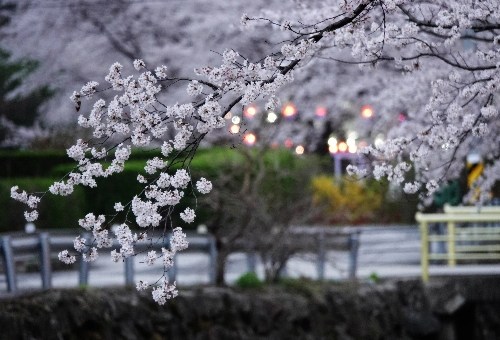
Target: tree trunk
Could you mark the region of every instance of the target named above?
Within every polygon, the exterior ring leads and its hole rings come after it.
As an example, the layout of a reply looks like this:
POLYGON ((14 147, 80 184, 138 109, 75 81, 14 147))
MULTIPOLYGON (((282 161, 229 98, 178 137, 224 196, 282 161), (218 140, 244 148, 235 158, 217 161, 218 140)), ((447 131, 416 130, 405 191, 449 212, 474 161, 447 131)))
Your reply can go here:
POLYGON ((223 244, 220 240, 216 240, 216 244, 217 254, 215 264, 215 285, 218 286, 226 286, 225 279, 225 265, 228 254, 223 244))

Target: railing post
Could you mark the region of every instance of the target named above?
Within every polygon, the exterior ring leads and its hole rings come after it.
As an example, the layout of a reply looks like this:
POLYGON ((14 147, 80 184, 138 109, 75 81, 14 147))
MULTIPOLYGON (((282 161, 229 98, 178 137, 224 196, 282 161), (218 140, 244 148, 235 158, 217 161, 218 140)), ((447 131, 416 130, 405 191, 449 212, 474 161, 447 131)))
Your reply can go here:
POLYGON ((125 284, 128 285, 133 285, 134 283, 134 257, 132 256, 125 258, 124 264, 125 274, 125 284))
MULTIPOLYGON (((169 282, 172 283, 175 281, 176 281, 177 269, 178 269, 177 264, 177 255, 174 255, 173 259, 173 266, 169 268, 167 273, 168 279, 169 282)), ((169 233, 164 243, 165 244, 167 249, 171 249, 171 247, 170 240, 172 235, 173 234, 169 233)))
POLYGON ((349 238, 349 245, 350 249, 349 256, 349 278, 351 279, 355 279, 356 277, 357 265, 357 260, 359 244, 359 237, 360 231, 356 231, 356 232, 350 235, 349 238))
POLYGON ((39 236, 40 252, 41 270, 42 286, 45 290, 51 288, 52 271, 51 270, 50 247, 49 237, 49 233, 40 233, 39 236))
MULTIPOLYGON (((89 274, 90 264, 89 262, 84 261, 83 256, 80 256, 80 261, 79 259, 80 264, 79 269, 79 285, 88 285, 89 274)), ((89 233, 85 233, 81 236, 86 239, 89 244, 85 247, 82 253, 88 251, 90 247, 90 242, 93 236, 89 233)))
POLYGON ((325 259, 326 255, 325 248, 324 232, 320 232, 317 236, 317 267, 317 275, 319 280, 323 280, 324 279, 325 259))
POLYGON ((168 277, 168 281, 172 283, 177 280, 176 279, 178 268, 178 263, 177 265, 178 256, 175 254, 173 258, 173 266, 169 268, 167 273, 168 277))
POLYGON ((9 292, 17 292, 17 280, 15 268, 15 263, 12 250, 10 236, 2 236, 1 239, 1 246, 3 255, 4 263, 4 268, 6 276, 7 288, 9 292))
POLYGON ((280 278, 284 278, 288 276, 287 262, 286 261, 283 265, 282 269, 280 270, 279 275, 280 278))
POLYGON ((256 273, 256 252, 252 250, 250 250, 246 253, 247 267, 247 271, 249 272, 256 273))
POLYGON ((209 239, 209 252, 210 256, 209 273, 209 282, 214 285, 216 281, 216 277, 217 253, 215 238, 213 236, 209 236, 208 241, 209 239))
POLYGON ((428 230, 428 226, 427 222, 421 221, 419 227, 420 225, 421 239, 421 256, 422 278, 422 282, 427 283, 429 279, 429 251, 428 230))
POLYGON ((448 221, 447 225, 448 233, 448 265, 450 266, 454 266, 456 265, 455 246, 456 242, 455 241, 455 222, 453 221, 448 221))

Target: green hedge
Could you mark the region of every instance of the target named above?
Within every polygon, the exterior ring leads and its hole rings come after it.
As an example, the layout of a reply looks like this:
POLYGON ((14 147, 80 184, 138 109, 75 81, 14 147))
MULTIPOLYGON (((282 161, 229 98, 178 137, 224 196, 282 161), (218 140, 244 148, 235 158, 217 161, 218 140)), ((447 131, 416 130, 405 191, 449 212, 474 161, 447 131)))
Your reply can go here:
MULTIPOLYGON (((43 198, 39 209, 40 217, 36 224, 38 228, 63 228, 78 227, 77 220, 90 212, 97 214, 111 215, 115 213, 113 206, 116 202, 127 203, 143 189, 142 185, 136 181, 138 173, 145 175, 144 167, 147 159, 159 155, 159 150, 133 152, 131 159, 126 164, 123 172, 107 178, 97 178, 97 188, 92 188, 79 186, 75 188, 75 193, 67 197, 55 196, 49 193, 43 198)), ((10 189, 14 184, 29 192, 46 191, 55 180, 59 180, 73 169, 75 162, 68 164, 59 164, 55 162, 48 173, 50 178, 17 178, 0 180, 0 201, 6 209, 0 218, 0 231, 23 229, 25 223, 23 213, 27 206, 10 199, 10 189)), ((240 184, 244 175, 243 166, 246 161, 240 150, 236 150, 228 148, 212 148, 208 149, 199 149, 195 157, 190 164, 194 184, 202 176, 212 181, 222 174, 232 173, 233 181, 240 184)), ((264 182, 264 188, 270 192, 279 186, 280 195, 284 201, 293 195, 295 188, 293 176, 279 176, 279 183, 276 182, 276 176, 271 176, 285 169, 289 172, 302 170, 311 164, 313 158, 296 157, 288 150, 271 150, 263 155, 263 160, 271 175, 264 182)), ((205 205, 198 204, 195 223, 188 225, 178 218, 174 219, 173 223, 187 229, 195 228, 197 224, 210 219, 213 215, 212 211, 205 205)), ((197 201, 192 194, 192 188, 185 189, 185 197, 175 209, 178 213, 188 207, 195 207, 197 201)), ((172 169, 179 168, 182 164, 173 164, 172 169)), ((116 220, 112 223, 122 223, 122 220, 116 220)), ((237 185, 230 184, 231 189, 237 185)), ((196 191, 199 199, 201 194, 196 191)), ((177 212, 172 216, 178 216, 177 212)))
MULTIPOLYGON (((21 150, 15 151, 6 151, 0 151, 0 178, 12 178, 35 177, 49 177, 53 171, 55 167, 65 165, 71 169, 76 163, 73 159, 69 158, 64 150, 60 150, 56 151, 52 150, 30 151, 21 150)), ((140 160, 144 161, 151 158, 152 153, 158 154, 159 150, 134 150, 129 158, 132 160, 140 160)))
MULTIPOLYGON (((57 196, 47 193, 39 204, 38 210, 40 215, 36 223, 37 229, 72 228, 78 227, 78 219, 84 216, 87 211, 87 200, 84 194, 84 190, 79 187, 75 187, 75 191, 72 195, 65 197, 57 196)), ((13 231, 23 231, 26 223, 23 212, 30 209, 27 206, 10 198, 10 188, 17 185, 22 189, 28 192, 41 192, 46 191, 55 180, 48 178, 18 178, 14 179, 0 179, 0 204, 3 208, 0 217, 0 232, 13 231)))
MULTIPOLYGON (((124 171, 107 178, 96 178, 97 188, 79 187, 83 195, 87 212, 92 212, 97 215, 101 214, 106 215, 111 215, 115 213, 113 206, 117 202, 124 204, 129 201, 143 189, 143 185, 137 181, 137 174, 146 175, 144 168, 147 159, 156 156, 150 152, 143 152, 125 164, 124 171), (138 160, 143 156, 145 160, 138 160)), ((190 168, 193 176, 193 184, 201 177, 209 179, 214 178, 221 171, 230 171, 232 165, 243 162, 243 157, 235 151, 228 148, 216 148, 212 149, 200 149, 190 164, 190 168)), ((198 222, 207 220, 211 215, 210 210, 200 205, 196 210, 197 217, 194 224, 188 225, 179 218, 177 214, 173 214, 174 218, 173 223, 187 229, 196 228, 198 222)), ((187 207, 196 207, 196 198, 191 195, 192 188, 188 187, 185 191, 185 196, 175 208, 179 213, 187 207)), ((51 176, 55 178, 62 178, 74 168, 74 164, 67 164, 54 167, 51 172, 51 176)), ((182 166, 178 163, 172 166, 173 170, 182 166)), ((124 221, 119 219, 113 222, 120 223, 124 221)))

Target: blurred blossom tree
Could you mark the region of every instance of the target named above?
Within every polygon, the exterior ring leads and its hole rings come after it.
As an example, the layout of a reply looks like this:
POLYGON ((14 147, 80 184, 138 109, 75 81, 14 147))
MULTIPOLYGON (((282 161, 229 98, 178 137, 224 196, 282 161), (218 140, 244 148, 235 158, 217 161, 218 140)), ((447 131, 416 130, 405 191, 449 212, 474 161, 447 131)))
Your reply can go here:
MULTIPOLYGON (((26 137, 34 134, 28 129, 35 125, 39 112, 39 107, 53 95, 53 91, 48 86, 44 86, 28 91, 20 91, 21 87, 26 86, 26 80, 39 66, 38 62, 27 58, 16 60, 12 60, 10 53, 0 47, 0 148, 13 147, 18 147, 29 143, 26 137)), ((0 0, 0 29, 10 23, 12 13, 16 8, 16 3, 8 1, 0 0)))
MULTIPOLYGON (((192 184, 188 165, 201 143, 218 130, 226 130, 224 117, 232 110, 239 111, 259 100, 264 101, 266 110, 280 108, 280 90, 296 78, 307 79, 307 70, 328 70, 321 61, 355 65, 353 71, 343 65, 342 70, 354 76, 345 77, 335 87, 341 92, 356 94, 359 88, 370 89, 370 98, 377 102, 372 120, 365 129, 386 125, 387 137, 384 142, 362 148, 359 153, 371 161, 371 169, 349 166, 348 171, 361 177, 370 176, 400 185, 408 195, 417 195, 427 204, 442 182, 458 177, 466 156, 472 149, 486 161, 484 173, 474 184, 481 194, 476 198, 480 203, 489 199, 489 191, 500 175, 498 103, 500 52, 500 3, 496 0, 437 0, 432 2, 416 0, 356 0, 334 1, 313 1, 295 1, 282 12, 266 12, 260 16, 242 15, 241 24, 255 31, 270 25, 278 29, 268 38, 280 41, 258 59, 250 60, 235 50, 227 49, 222 53, 222 64, 218 66, 199 65, 194 75, 170 73, 167 66, 150 67, 141 60, 133 61, 138 76, 129 75, 118 62, 111 66, 103 87, 93 80, 71 96, 77 111, 82 113, 78 119, 80 125, 93 131, 93 139, 79 141, 66 151, 79 164, 68 176, 50 187, 47 193, 69 195, 75 185, 96 186, 94 177, 109 176, 122 170, 133 147, 157 146, 157 154, 146 163, 147 176, 137 176, 145 189, 130 201, 115 205, 116 214, 128 214, 127 221, 115 233, 122 247, 111 252, 115 262, 134 254, 134 242, 145 241, 151 245, 171 227, 170 218, 183 194, 208 193, 213 186, 206 178, 192 184), (184 87, 193 100, 178 103, 178 99, 168 97, 169 92, 179 86, 184 87), (89 111, 87 101, 107 89, 117 94, 109 100, 98 99, 89 111), (128 225, 134 222, 145 231, 132 236, 128 225), (402 111, 405 118, 394 124, 402 111), (181 165, 183 169, 171 170, 174 165, 181 165)), ((97 248, 112 245, 108 227, 114 216, 95 216, 90 214, 79 222, 82 227, 93 232, 93 239, 75 239, 76 254, 90 261, 97 257, 97 248)), ((160 256, 153 249, 146 255, 146 262, 163 261, 165 272, 172 264, 172 255, 188 246, 181 230, 176 228, 171 249, 164 249, 160 256)), ((36 204, 44 194, 30 195, 14 187, 11 196, 25 203, 33 210, 24 213, 28 221, 37 219, 36 204)), ((164 280, 160 285, 153 285, 153 298, 160 303, 176 294, 175 285, 164 280)), ((196 213, 190 207, 179 214, 186 223, 192 223, 196 213)), ((59 255, 64 262, 75 262, 74 254, 64 252, 59 255)), ((333 86, 331 79, 315 91, 333 86)), ((137 289, 144 289, 152 285, 141 281, 137 289)), ((301 83, 297 91, 308 87, 301 83)))
POLYGON ((28 131, 36 124, 40 106, 54 94, 53 90, 48 86, 41 87, 26 93, 19 92, 19 90, 25 83, 27 77, 39 67, 39 63, 33 60, 25 59, 11 61, 10 54, 0 48, 0 148, 11 148, 29 145, 30 140, 29 136, 34 137, 33 132, 28 131))

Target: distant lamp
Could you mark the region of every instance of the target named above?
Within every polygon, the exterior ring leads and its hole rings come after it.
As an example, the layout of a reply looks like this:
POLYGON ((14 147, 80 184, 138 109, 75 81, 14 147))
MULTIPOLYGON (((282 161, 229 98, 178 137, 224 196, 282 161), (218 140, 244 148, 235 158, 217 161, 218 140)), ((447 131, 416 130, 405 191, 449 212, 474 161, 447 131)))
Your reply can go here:
POLYGON ((338 150, 341 152, 346 152, 348 148, 348 145, 344 142, 340 142, 338 145, 338 150))
POLYGON ((294 105, 292 104, 288 104, 282 108, 282 113, 284 117, 289 118, 293 117, 296 113, 296 109, 294 105))
POLYGON ((247 107, 244 113, 246 117, 250 118, 254 117, 257 113, 257 109, 254 105, 247 107))
POLYGON ((327 112, 327 109, 324 107, 317 107, 316 110, 316 115, 317 117, 321 117, 321 118, 326 116, 327 112))
POLYGON ((378 134, 376 138, 375 139, 374 143, 376 147, 381 147, 384 143, 384 135, 382 134, 378 134))
POLYGON ((292 140, 290 139, 286 139, 285 144, 285 145, 287 148, 291 148, 293 145, 294 144, 292 140))
POLYGON ((279 118, 278 117, 275 112, 270 111, 269 113, 268 111, 267 119, 266 117, 267 122, 272 123, 277 122, 275 121, 279 118))
POLYGON ((295 149, 295 153, 298 155, 302 155, 304 153, 305 149, 302 145, 298 145, 295 149))
POLYGON ((238 116, 233 116, 231 120, 233 124, 239 124, 241 121, 240 117, 238 116))
POLYGON ((232 124, 234 125, 231 125, 229 130, 230 132, 230 133, 234 134, 238 134, 240 130, 240 126, 236 124, 232 124))
POLYGON ((373 115, 373 109, 369 106, 364 106, 362 109, 361 114, 363 118, 367 118, 367 119, 372 117, 373 115))
POLYGON ((335 145, 329 145, 329 153, 332 154, 336 154, 338 152, 338 148, 337 144, 333 144, 335 145))
POLYGON ((329 138, 327 142, 329 146, 337 145, 337 140, 336 138, 332 136, 332 137, 329 138))
POLYGON ((243 141, 245 144, 249 146, 253 146, 256 142, 257 138, 255 134, 252 133, 248 133, 244 135, 243 141))

